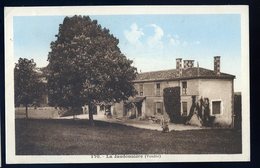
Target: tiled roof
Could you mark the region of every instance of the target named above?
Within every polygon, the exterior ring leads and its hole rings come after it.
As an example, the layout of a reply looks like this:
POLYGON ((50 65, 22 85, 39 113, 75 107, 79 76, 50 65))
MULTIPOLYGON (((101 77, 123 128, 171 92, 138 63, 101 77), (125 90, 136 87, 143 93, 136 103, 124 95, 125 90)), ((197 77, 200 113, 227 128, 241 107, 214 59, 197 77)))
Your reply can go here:
POLYGON ((167 70, 157 71, 148 72, 140 73, 138 74, 136 79, 135 82, 142 81, 151 81, 170 80, 177 80, 186 79, 199 78, 218 79, 234 79, 235 77, 235 76, 228 74, 224 73, 220 73, 220 75, 217 75, 214 71, 207 69, 199 67, 200 68, 194 67, 192 68, 182 69, 182 76, 179 77, 176 69, 167 70))

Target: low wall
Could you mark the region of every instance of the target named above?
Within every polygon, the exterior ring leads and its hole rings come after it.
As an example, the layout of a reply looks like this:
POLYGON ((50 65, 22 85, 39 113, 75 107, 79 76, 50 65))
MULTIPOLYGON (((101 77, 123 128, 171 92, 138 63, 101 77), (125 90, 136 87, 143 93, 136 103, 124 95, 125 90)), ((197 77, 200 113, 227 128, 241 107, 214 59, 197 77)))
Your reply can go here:
MULTIPOLYGON (((28 107, 28 118, 32 118, 43 119, 55 118, 59 117, 59 112, 62 110, 56 109, 53 107, 37 107, 36 109, 33 107, 28 107)), ((16 107, 15 110, 15 118, 26 118, 26 111, 25 107, 16 107)))

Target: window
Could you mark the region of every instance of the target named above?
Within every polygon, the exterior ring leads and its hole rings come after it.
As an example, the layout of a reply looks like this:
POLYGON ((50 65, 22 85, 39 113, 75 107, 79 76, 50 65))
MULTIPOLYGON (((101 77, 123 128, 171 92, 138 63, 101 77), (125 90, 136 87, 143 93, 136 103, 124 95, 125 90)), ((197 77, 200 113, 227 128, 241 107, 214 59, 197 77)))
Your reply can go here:
POLYGON ((157 83, 156 86, 156 96, 160 96, 160 83, 157 83))
POLYGON ((214 115, 221 114, 221 101, 212 101, 212 114, 214 115))
POLYGON ((162 102, 156 102, 155 105, 155 111, 156 109, 155 113, 158 114, 163 114, 163 106, 162 102))
POLYGON ((187 81, 183 81, 185 82, 182 82, 182 94, 187 94, 187 81))
POLYGON ((140 84, 139 87, 139 92, 140 96, 143 96, 143 84, 140 84))
POLYGON ((187 116, 188 115, 188 111, 187 108, 188 110, 187 106, 187 102, 182 102, 182 116, 187 116))

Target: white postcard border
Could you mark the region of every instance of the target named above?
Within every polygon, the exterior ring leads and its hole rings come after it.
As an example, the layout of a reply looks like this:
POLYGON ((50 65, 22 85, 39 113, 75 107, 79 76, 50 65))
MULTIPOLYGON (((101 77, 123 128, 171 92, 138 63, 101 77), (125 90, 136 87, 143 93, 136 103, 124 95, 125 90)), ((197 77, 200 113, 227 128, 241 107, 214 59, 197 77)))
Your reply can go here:
POLYGON ((147 6, 110 6, 66 7, 6 7, 5 10, 5 92, 6 136, 6 164, 12 164, 19 163, 23 164, 44 163, 104 163, 155 162, 213 162, 250 161, 250 122, 249 75, 249 23, 248 6, 244 5, 201 6, 147 6), (15 131, 14 86, 14 78, 13 71, 15 63, 14 61, 13 42, 13 16, 39 16, 72 15, 76 15, 74 14, 87 15, 106 15, 135 14, 240 14, 241 18, 241 45, 242 67, 242 112, 242 154, 173 154, 168 155, 164 154, 156 156, 149 155, 151 156, 142 155, 138 158, 133 158, 129 157, 123 158, 115 158, 115 155, 108 159, 106 155, 40 155, 26 155, 28 156, 15 155, 15 131))

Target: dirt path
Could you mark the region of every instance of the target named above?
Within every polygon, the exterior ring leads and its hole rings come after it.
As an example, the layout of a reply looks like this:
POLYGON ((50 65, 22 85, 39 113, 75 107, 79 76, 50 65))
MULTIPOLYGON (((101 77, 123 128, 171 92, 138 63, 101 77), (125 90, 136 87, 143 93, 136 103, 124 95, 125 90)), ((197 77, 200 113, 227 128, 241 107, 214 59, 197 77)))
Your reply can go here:
MULTIPOLYGON (((162 131, 161 125, 160 124, 147 121, 142 121, 134 119, 129 119, 109 118, 105 117, 107 116, 101 115, 94 115, 94 120, 104 121, 106 122, 117 123, 129 126, 131 126, 139 128, 153 130, 162 131)), ((73 119, 73 116, 61 117, 59 117, 58 110, 57 110, 53 108, 39 108, 35 109, 33 108, 29 108, 28 110, 28 114, 29 118, 34 119, 73 119)), ((191 130, 206 129, 205 127, 189 126, 191 125, 177 124, 169 123, 169 130, 172 131, 172 130, 176 131, 191 130)), ((16 108, 16 113, 15 117, 18 118, 25 118, 25 108, 16 108)), ((88 119, 88 114, 84 114, 80 115, 77 115, 76 118, 79 119, 88 119)))
MULTIPOLYGON (((143 121, 132 119, 125 119, 107 118, 106 116, 102 115, 94 115, 94 120, 104 121, 106 122, 117 123, 129 126, 131 126, 139 128, 153 130, 162 131, 161 125, 156 123, 154 123, 147 121, 143 121)), ((191 130, 206 129, 208 129, 204 127, 190 126, 191 125, 177 124, 169 123, 169 130, 172 131, 172 130, 176 131, 191 130)), ((83 114, 81 115, 77 115, 76 118, 79 119, 88 119, 88 115, 87 114, 83 114)), ((72 116, 69 116, 65 117, 59 117, 56 119, 73 119, 73 117, 72 116)))

